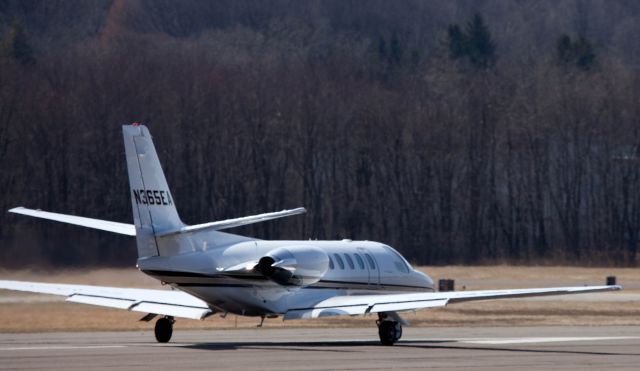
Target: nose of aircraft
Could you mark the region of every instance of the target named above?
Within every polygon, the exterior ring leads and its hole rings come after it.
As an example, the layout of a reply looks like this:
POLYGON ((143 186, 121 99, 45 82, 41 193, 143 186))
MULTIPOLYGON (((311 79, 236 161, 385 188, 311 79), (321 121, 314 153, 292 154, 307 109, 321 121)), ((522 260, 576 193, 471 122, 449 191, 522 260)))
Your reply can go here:
POLYGON ((414 271, 414 275, 419 282, 420 280, 421 286, 422 286, 426 287, 425 288, 433 289, 434 282, 433 279, 426 274, 422 272, 415 270, 414 271))

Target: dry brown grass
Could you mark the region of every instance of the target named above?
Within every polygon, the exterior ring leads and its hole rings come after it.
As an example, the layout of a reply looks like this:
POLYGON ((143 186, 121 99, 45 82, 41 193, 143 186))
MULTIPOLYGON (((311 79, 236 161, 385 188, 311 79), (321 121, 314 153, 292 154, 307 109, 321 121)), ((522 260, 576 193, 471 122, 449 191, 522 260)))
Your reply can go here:
POLYGON ((121 269, 107 268, 102 269, 93 269, 89 270, 81 269, 57 270, 42 270, 38 269, 22 270, 0 270, 0 279, 7 280, 14 280, 79 284, 108 286, 125 287, 159 288, 160 286, 158 281, 140 272, 134 268, 125 268, 121 269))
MULTIPOLYGON (((624 300, 594 302, 590 301, 554 300, 539 301, 517 300, 495 301, 457 304, 445 308, 406 313, 405 317, 413 324, 419 326, 482 326, 527 325, 640 325, 640 301, 624 300)), ((67 303, 56 297, 0 291, 0 298, 11 299, 0 305, 0 332, 74 331, 152 329, 153 323, 138 322, 142 313, 67 303)), ((607 275, 617 275, 619 283, 629 287, 625 292, 639 292, 640 270, 632 269, 558 267, 520 267, 502 266, 480 267, 454 267, 422 267, 436 280, 440 278, 455 278, 457 290, 465 286, 467 290, 495 288, 597 284, 602 284, 607 275)), ((129 287, 142 287, 161 288, 157 282, 133 269, 100 269, 91 271, 81 270, 58 272, 24 271, 0 271, 0 279, 6 279, 103 285, 129 287)), ((214 315, 204 321, 178 320, 175 329, 215 329, 256 327, 260 319, 230 315, 224 319, 214 315)), ((320 320, 284 322, 280 319, 267 319, 264 327, 319 327, 371 326, 375 317, 354 318, 338 317, 320 320)))

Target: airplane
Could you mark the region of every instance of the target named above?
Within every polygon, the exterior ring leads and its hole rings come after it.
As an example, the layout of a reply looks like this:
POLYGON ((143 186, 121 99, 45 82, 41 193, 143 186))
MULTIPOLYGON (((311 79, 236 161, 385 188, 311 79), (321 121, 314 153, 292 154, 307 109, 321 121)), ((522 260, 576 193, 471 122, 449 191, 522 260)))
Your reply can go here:
POLYGON ((621 290, 620 286, 593 286, 469 291, 435 292, 433 280, 427 275, 414 269, 401 254, 391 247, 381 242, 344 240, 328 241, 306 240, 294 241, 264 240, 223 232, 230 228, 305 213, 304 207, 195 225, 185 225, 179 217, 148 128, 138 123, 122 126, 130 187, 134 224, 129 224, 17 207, 10 212, 136 237, 138 253, 137 269, 169 286, 173 290, 129 288, 0 280, 0 289, 24 291, 65 296, 67 301, 146 313, 140 320, 150 321, 159 315, 154 330, 156 340, 161 343, 170 342, 175 318, 203 319, 217 313, 261 317, 260 326, 265 318, 281 317, 285 320, 319 318, 342 315, 355 316, 375 316, 381 345, 393 345, 401 338, 403 325, 409 324, 400 314, 422 309, 439 307, 471 301, 621 290))

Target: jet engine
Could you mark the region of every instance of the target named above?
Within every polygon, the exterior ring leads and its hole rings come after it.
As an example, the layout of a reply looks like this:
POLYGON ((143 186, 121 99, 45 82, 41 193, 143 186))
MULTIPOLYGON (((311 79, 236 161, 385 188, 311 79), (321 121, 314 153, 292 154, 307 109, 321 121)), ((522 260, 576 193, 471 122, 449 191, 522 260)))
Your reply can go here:
POLYGON ((283 286, 306 286, 319 281, 324 275, 328 269, 329 265, 329 258, 326 252, 319 248, 311 246, 292 246, 288 247, 283 247, 272 250, 260 259, 255 269, 271 280, 283 286))

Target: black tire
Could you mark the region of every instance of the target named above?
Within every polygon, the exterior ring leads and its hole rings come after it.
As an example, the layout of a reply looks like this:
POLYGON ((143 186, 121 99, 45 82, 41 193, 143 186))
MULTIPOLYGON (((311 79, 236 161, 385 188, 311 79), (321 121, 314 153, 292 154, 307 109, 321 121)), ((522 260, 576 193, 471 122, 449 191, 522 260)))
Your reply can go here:
POLYGON ((156 340, 160 343, 165 343, 169 342, 172 336, 173 328, 173 321, 164 317, 157 320, 156 322, 154 331, 156 340))
POLYGON ((382 321, 379 325, 379 333, 380 341, 382 345, 390 346, 394 344, 401 337, 402 333, 402 329, 400 324, 396 322, 392 321, 382 321))
POLYGON ((395 334, 396 336, 395 341, 397 342, 401 337, 403 332, 401 324, 397 322, 395 322, 396 334, 395 334))

